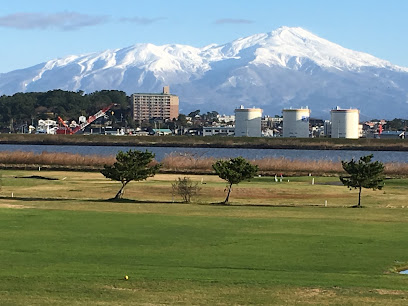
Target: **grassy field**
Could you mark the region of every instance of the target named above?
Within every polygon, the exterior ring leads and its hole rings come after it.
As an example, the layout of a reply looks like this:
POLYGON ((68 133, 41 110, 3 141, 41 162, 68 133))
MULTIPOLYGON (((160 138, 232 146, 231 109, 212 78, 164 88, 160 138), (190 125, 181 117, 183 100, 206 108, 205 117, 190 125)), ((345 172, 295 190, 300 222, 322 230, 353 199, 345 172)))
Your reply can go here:
POLYGON ((357 193, 337 184, 339 179, 315 177, 315 184, 311 185, 312 177, 291 177, 277 183, 271 177, 261 177, 234 187, 231 196, 232 206, 217 205, 224 197, 225 182, 213 176, 188 176, 199 182, 203 182, 201 195, 191 204, 183 204, 171 194, 171 184, 178 175, 159 175, 144 182, 132 182, 125 191, 126 200, 119 202, 107 201, 119 188, 119 184, 105 179, 101 174, 77 172, 2 171, 0 209, 0 304, 133 305, 182 304, 186 305, 305 304, 406 305, 408 301, 408 276, 399 274, 395 271, 408 266, 408 179, 388 179, 383 191, 363 190, 362 204, 367 208, 360 209, 348 208, 357 202, 357 193), (124 275, 129 275, 129 281, 123 280, 124 275))

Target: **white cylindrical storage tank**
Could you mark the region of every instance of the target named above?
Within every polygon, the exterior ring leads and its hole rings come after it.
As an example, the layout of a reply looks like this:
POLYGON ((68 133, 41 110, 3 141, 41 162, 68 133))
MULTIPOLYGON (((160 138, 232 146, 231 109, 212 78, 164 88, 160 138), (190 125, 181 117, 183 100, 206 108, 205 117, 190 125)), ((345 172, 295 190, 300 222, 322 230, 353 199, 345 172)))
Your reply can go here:
POLYGON ((285 109, 282 111, 283 115, 283 137, 309 138, 309 127, 310 109, 306 108, 305 109, 301 108, 302 109, 285 109))
POLYGON ((342 109, 338 108, 331 110, 331 138, 340 138, 359 139, 359 109, 342 109))
POLYGON ((261 129, 261 125, 262 109, 256 108, 246 109, 242 107, 238 109, 235 109, 235 136, 238 137, 244 136, 251 137, 262 137, 261 129))

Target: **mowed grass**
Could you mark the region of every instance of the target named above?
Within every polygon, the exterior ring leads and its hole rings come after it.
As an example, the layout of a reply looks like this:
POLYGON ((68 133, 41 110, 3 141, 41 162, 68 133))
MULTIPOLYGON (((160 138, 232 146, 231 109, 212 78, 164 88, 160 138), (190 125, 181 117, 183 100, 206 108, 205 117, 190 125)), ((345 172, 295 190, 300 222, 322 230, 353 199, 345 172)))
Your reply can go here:
MULTIPOLYGON (((250 182, 243 182, 238 185, 234 185, 230 199, 231 205, 311 206, 309 205, 322 206, 326 200, 329 207, 347 207, 357 204, 358 190, 350 190, 343 186, 337 177, 308 177, 284 177, 276 182, 274 177, 256 177, 250 182)), ((66 198, 71 203, 75 200, 80 200, 82 209, 84 200, 89 202, 102 201, 113 197, 120 188, 120 183, 106 179, 103 175, 97 172, 37 171, 22 171, 2 170, 2 197, 11 197, 11 195, 27 202, 35 202, 35 200, 60 199, 61 206, 66 198), (43 176, 52 180, 38 179, 31 176, 43 176)), ((125 198, 135 201, 143 202, 168 203, 179 202, 182 198, 172 194, 172 183, 179 177, 184 177, 184 175, 161 174, 142 182, 132 182, 125 188, 125 198)), ((408 179, 390 179, 385 181, 385 188, 381 190, 364 189, 362 195, 362 205, 366 204, 370 207, 404 207, 408 206, 407 196, 408 192, 408 179)), ((225 191, 226 183, 215 175, 185 175, 193 181, 200 183, 201 191, 199 196, 193 199, 195 203, 203 204, 218 203, 223 201, 226 195, 225 191)), ((42 208, 46 206, 43 200, 42 208)))
POLYGON ((387 180, 384 191, 363 190, 363 209, 348 208, 356 202, 357 193, 337 184, 337 178, 315 178, 315 185, 311 184, 312 177, 287 178, 277 184, 273 178, 263 177, 239 185, 232 190, 232 206, 213 205, 224 198, 225 183, 214 176, 189 176, 194 180, 202 182, 202 193, 193 204, 181 204, 171 193, 171 184, 178 175, 159 175, 144 182, 130 183, 125 192, 126 200, 119 202, 106 201, 120 188, 118 184, 105 179, 99 173, 63 172, 3 171, 0 208, 0 299, 2 304, 132 305, 183 304, 229 305, 234 304, 305 304, 404 305, 408 303, 408 276, 395 273, 396 269, 408 266, 408 180, 387 180), (23 178, 34 175, 58 179, 23 178), (130 275, 128 281, 123 280, 124 275, 130 275), (328 206, 324 207, 324 200, 328 200, 328 206))

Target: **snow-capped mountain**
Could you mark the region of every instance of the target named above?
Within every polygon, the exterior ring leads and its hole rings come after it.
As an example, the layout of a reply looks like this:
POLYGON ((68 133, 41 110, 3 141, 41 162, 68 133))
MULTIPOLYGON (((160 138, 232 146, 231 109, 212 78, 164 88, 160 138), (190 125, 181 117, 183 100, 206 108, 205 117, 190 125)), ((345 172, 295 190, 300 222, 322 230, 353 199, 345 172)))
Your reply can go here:
POLYGON ((264 114, 271 115, 280 114, 283 108, 308 106, 312 111, 312 116, 328 117, 330 109, 338 105, 345 108, 353 107, 361 109, 361 116, 368 119, 376 117, 394 118, 408 113, 408 68, 400 67, 365 53, 349 50, 319 37, 301 28, 282 27, 270 33, 252 35, 223 45, 211 45, 201 48, 175 44, 159 46, 151 44, 137 44, 131 47, 53 60, 28 68, 0 74, 0 93, 9 95, 17 92, 44 91, 55 89, 90 92, 106 89, 122 90, 129 94, 136 92, 160 92, 163 85, 170 85, 171 92, 179 96, 181 112, 187 112, 197 109, 204 111, 216 110, 221 113, 233 113, 234 108, 242 104, 248 107, 256 106, 264 109, 264 114))

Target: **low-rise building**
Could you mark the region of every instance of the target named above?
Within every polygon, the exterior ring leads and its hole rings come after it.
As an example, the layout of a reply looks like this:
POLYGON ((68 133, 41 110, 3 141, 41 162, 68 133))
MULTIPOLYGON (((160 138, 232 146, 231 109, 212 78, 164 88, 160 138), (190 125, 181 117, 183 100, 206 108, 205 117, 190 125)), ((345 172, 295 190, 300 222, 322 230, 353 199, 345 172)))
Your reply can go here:
POLYGON ((375 133, 374 136, 375 138, 386 139, 405 139, 405 135, 406 136, 404 131, 383 131, 380 133, 375 133))
POLYGON ((52 134, 56 134, 56 131, 58 127, 58 125, 56 121, 48 119, 44 120, 40 119, 38 122, 37 130, 36 133, 52 134))
POLYGON ((153 129, 154 135, 161 136, 167 135, 171 135, 173 134, 171 130, 169 129, 153 129))
POLYGON ((217 115, 218 122, 221 123, 228 124, 230 122, 235 122, 235 116, 233 115, 228 115, 222 114, 224 115, 217 115))
POLYGON ((234 136, 235 132, 235 127, 233 126, 220 126, 216 127, 203 127, 203 136, 212 136, 216 135, 229 136, 234 136))

